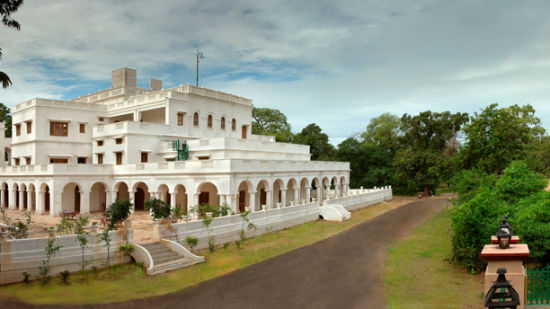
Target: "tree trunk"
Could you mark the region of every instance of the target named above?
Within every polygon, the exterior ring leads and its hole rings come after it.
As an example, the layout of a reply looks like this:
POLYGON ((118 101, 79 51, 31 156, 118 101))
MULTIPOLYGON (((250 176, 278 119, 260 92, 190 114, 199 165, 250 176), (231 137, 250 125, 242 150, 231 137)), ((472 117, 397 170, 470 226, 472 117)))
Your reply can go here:
POLYGON ((423 196, 425 197, 429 197, 430 195, 430 193, 429 186, 425 185, 424 188, 423 196))

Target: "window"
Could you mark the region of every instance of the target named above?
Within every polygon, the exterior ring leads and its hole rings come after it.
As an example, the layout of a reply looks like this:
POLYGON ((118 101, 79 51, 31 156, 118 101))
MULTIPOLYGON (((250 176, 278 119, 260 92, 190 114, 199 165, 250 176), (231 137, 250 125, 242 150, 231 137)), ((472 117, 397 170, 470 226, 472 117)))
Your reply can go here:
POLYGON ((183 112, 179 112, 178 114, 177 112, 177 125, 179 126, 183 126, 184 124, 184 114, 183 112))
POLYGON ((197 159, 200 160, 209 160, 210 158, 210 156, 198 156, 197 159))
POLYGON ((148 153, 146 152, 141 152, 141 163, 147 163, 148 161, 148 153))
POLYGON ((86 157, 78 157, 77 159, 77 163, 80 164, 86 164, 86 157))
POLYGON ((208 123, 207 123, 209 128, 212 128, 212 121, 213 123, 212 115, 208 115, 208 123))
POLYGON ((225 130, 225 117, 222 117, 221 120, 221 129, 224 130, 225 130))
POLYGON ((236 129, 236 121, 233 117, 232 122, 232 130, 235 131, 236 129))
POLYGON ((79 125, 80 133, 85 133, 86 129, 86 125, 84 123, 80 123, 79 125))
POLYGON ((122 152, 117 152, 115 153, 116 155, 116 163, 117 165, 121 165, 122 163, 122 152))
POLYGON ((51 121, 50 124, 50 136, 68 136, 68 122, 57 122, 51 121))
POLYGON ((99 117, 98 120, 100 122, 104 122, 104 117, 99 117))
POLYGON ((14 164, 17 166, 21 165, 20 164, 20 159, 19 158, 15 158, 14 160, 14 164))
POLYGON ((25 157, 26 165, 31 165, 31 157, 25 157))
POLYGON ((20 124, 16 124, 15 126, 16 132, 16 136, 20 136, 21 130, 21 126, 20 124))
POLYGON ((199 126, 199 115, 198 113, 194 113, 193 120, 193 125, 195 126, 199 126))
POLYGON ((66 164, 68 163, 68 159, 66 158, 50 158, 50 163, 53 164, 66 164))
POLYGON ((97 142, 97 146, 103 146, 103 140, 98 140, 97 142))
POLYGON ((123 143, 123 139, 121 138, 116 138, 115 141, 116 144, 122 144, 123 143))
POLYGON ((32 132, 32 121, 27 121, 26 124, 27 134, 31 134, 32 132))
POLYGON ((99 153, 97 155, 97 163, 99 164, 103 164, 103 154, 99 153))
POLYGON ((244 125, 242 127, 242 138, 245 139, 247 138, 247 127, 248 126, 244 125))

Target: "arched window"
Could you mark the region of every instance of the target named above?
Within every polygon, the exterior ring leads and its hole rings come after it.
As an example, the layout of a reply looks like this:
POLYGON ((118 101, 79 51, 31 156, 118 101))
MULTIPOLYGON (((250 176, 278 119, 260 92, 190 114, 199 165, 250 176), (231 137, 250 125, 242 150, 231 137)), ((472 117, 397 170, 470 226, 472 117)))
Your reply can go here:
POLYGON ((236 130, 236 121, 233 117, 232 122, 232 130, 236 130))
POLYGON ((199 115, 196 111, 194 114, 193 121, 193 125, 195 126, 199 126, 199 115))
POLYGON ((221 120, 221 129, 224 130, 225 130, 225 117, 222 117, 221 120))
POLYGON ((208 115, 208 118, 207 123, 209 128, 212 128, 212 115, 208 115))

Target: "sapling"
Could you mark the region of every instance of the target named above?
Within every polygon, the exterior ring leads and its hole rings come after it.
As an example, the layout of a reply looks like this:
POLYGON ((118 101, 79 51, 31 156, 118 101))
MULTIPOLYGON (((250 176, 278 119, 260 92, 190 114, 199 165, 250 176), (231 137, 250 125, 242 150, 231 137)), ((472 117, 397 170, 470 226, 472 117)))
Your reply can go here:
POLYGON ((102 232, 98 234, 99 236, 100 241, 103 241, 105 245, 104 245, 107 249, 107 258, 105 264, 108 269, 109 273, 109 276, 111 276, 110 259, 110 244, 112 240, 112 239, 110 236, 110 229, 108 228, 102 232))
POLYGON ((85 248, 87 248, 88 244, 88 237, 89 233, 85 231, 85 229, 88 223, 89 219, 86 217, 82 216, 78 216, 74 229, 76 236, 76 238, 81 248, 82 261, 81 266, 82 273, 84 273, 85 268, 88 264, 90 264, 85 261, 85 248))
POLYGON ((187 243, 191 250, 195 247, 196 247, 198 243, 198 239, 197 238, 192 236, 188 236, 185 240, 186 244, 187 243))
POLYGON ((38 267, 40 277, 43 281, 42 280, 43 284, 47 284, 48 283, 50 278, 49 276, 50 268, 49 264, 52 257, 54 257, 57 252, 63 247, 61 246, 54 246, 55 238, 53 238, 48 241, 46 248, 45 246, 45 255, 46 259, 42 261, 42 266, 38 267))
POLYGON ((241 241, 244 241, 246 239, 245 228, 245 223, 246 225, 248 230, 255 228, 255 226, 250 220, 248 217, 248 216, 250 213, 250 211, 246 211, 242 213, 240 213, 241 218, 243 219, 242 224, 241 232, 240 233, 240 237, 241 241))
POLYGON ((213 220, 213 219, 209 217, 205 217, 202 221, 203 225, 205 226, 207 231, 208 239, 209 250, 212 252, 214 251, 214 237, 210 235, 210 229, 209 227, 213 220))

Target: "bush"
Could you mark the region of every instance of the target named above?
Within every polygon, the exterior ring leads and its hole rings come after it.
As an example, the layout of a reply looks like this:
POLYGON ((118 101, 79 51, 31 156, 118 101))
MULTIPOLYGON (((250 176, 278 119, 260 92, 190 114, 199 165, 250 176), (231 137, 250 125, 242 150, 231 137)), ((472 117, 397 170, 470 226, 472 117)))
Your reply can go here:
POLYGON ((528 164, 524 161, 514 161, 505 169, 502 176, 500 176, 495 185, 495 189, 499 197, 505 201, 510 203, 514 203, 525 197, 529 196, 534 193, 538 192, 545 188, 547 182, 543 176, 529 169, 528 164))
POLYGON ((170 205, 166 204, 164 201, 157 199, 154 198, 149 201, 145 202, 145 206, 147 210, 150 210, 154 219, 160 219, 169 218, 171 214, 171 210, 170 205))
POLYGON ((106 216, 109 221, 109 228, 113 229, 117 223, 125 220, 129 217, 131 208, 133 204, 129 200, 118 200, 109 206, 106 212, 106 216))
POLYGON ((68 270, 65 270, 60 273, 62 281, 64 284, 68 284, 68 281, 70 273, 68 270))
POLYGON ((550 193, 542 191, 523 199, 517 203, 516 208, 519 212, 511 222, 515 234, 519 235, 521 242, 529 244, 530 258, 543 264, 550 263, 550 193))
POLYGON ((198 239, 196 237, 188 236, 185 241, 187 243, 191 250, 198 245, 198 239))
POLYGON ((483 170, 479 169, 472 169, 470 170, 464 170, 454 176, 451 180, 451 188, 458 193, 458 198, 461 203, 466 202, 473 198, 481 188, 493 187, 496 182, 496 176, 486 174, 483 170))

